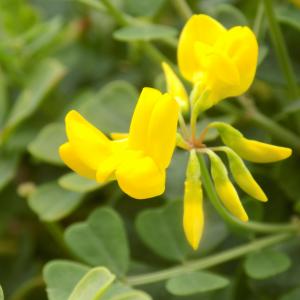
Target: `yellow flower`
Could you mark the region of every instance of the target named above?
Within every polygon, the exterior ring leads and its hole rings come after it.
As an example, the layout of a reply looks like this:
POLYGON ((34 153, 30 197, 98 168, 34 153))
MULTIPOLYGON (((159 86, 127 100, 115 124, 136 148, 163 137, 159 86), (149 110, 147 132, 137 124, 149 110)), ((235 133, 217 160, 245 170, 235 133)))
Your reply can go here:
POLYGON ((180 36, 178 48, 178 64, 182 75, 196 86, 200 85, 202 89, 209 90, 209 96, 206 100, 204 109, 208 108, 225 98, 241 95, 247 90, 253 81, 257 65, 258 51, 258 46, 256 38, 250 28, 238 26, 226 30, 219 22, 206 15, 201 14, 192 16, 185 25, 180 36))
POLYGON ((187 240, 194 250, 197 249, 202 236, 204 224, 203 205, 203 196, 201 183, 200 178, 200 167, 196 152, 193 149, 190 154, 185 183, 184 198, 184 203, 183 226, 184 230, 187 240))
POLYGON ((150 88, 144 88, 140 96, 132 118, 128 138, 120 139, 113 141, 109 140, 103 133, 88 122, 77 111, 70 111, 66 117, 66 130, 68 142, 62 145, 59 150, 60 156, 67 166, 80 175, 92 179, 102 182, 109 180, 116 180, 123 191, 130 196, 137 199, 142 199, 149 198, 163 194, 165 187, 165 183, 166 169, 169 165, 175 147, 176 139, 176 132, 178 117, 178 103, 168 94, 161 94, 158 90, 150 88))
POLYGON ((241 189, 248 194, 254 198, 263 202, 265 202, 268 200, 265 194, 253 177, 252 175, 246 166, 243 161, 234 151, 227 147, 222 147, 224 150, 227 156, 229 161, 230 169, 234 179, 241 189))
POLYGON ((229 179, 227 170, 221 159, 212 151, 207 150, 211 163, 211 172, 217 194, 223 203, 226 208, 235 216, 244 222, 248 222, 248 217, 242 205, 238 194, 235 188, 229 179))
POLYGON ((292 154, 292 150, 290 148, 282 147, 260 142, 255 140, 251 140, 244 137, 241 132, 234 128, 228 124, 220 122, 212 122, 209 126, 217 129, 225 145, 226 145, 232 149, 241 157, 246 160, 258 163, 269 163, 279 161, 288 158, 292 154))
POLYGON ((180 80, 172 69, 167 63, 163 62, 162 67, 164 72, 167 85, 167 91, 170 95, 174 97, 180 106, 182 111, 185 112, 189 110, 189 99, 186 91, 184 86, 180 80))

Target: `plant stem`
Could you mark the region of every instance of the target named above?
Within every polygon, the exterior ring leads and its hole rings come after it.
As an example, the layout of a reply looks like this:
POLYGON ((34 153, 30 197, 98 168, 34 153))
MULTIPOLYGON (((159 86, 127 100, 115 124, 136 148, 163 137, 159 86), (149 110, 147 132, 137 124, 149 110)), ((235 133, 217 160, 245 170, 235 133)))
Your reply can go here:
POLYGON ((26 296, 33 290, 39 287, 40 287, 44 286, 44 282, 42 276, 39 276, 32 278, 27 281, 24 282, 14 293, 10 298, 12 300, 20 300, 27 299, 26 296))
POLYGON ((142 275, 133 276, 128 278, 127 281, 128 284, 134 286, 147 284, 165 280, 188 272, 191 272, 208 268, 215 266, 219 264, 224 263, 237 258, 254 251, 275 245, 279 243, 292 237, 293 235, 290 233, 284 233, 278 234, 266 237, 255 240, 247 244, 236 247, 198 260, 189 261, 183 265, 178 266, 164 270, 142 275))
POLYGON ((298 88, 296 78, 293 70, 292 65, 282 33, 279 25, 276 19, 275 13, 273 7, 272 0, 264 0, 265 12, 269 23, 269 27, 272 41, 274 45, 278 60, 284 75, 286 79, 288 90, 290 96, 290 100, 295 100, 298 96, 298 88))
POLYGON ((256 110, 256 112, 250 115, 250 119, 261 127, 272 133, 272 136, 277 139, 280 140, 294 148, 298 153, 299 155, 300 151, 300 140, 299 136, 290 131, 282 126, 278 124, 271 119, 260 112, 256 110))
POLYGON ((109 12, 114 18, 119 25, 124 26, 129 25, 130 23, 128 19, 126 17, 119 9, 114 6, 111 0, 100 0, 105 6, 109 12))
POLYGON ((202 155, 198 155, 201 171, 201 176, 202 182, 208 197, 215 208, 221 217, 229 224, 251 232, 269 233, 287 232, 299 231, 299 224, 268 224, 257 222, 251 221, 247 222, 243 222, 238 219, 229 213, 225 207, 221 203, 215 191, 214 186, 209 173, 203 156, 202 155))
POLYGON ((262 2, 260 1, 259 0, 258 5, 256 15, 253 26, 253 30, 258 40, 259 40, 261 33, 262 26, 263 22, 264 10, 264 6, 262 2))
POLYGON ((70 252, 70 250, 66 244, 64 240, 63 233, 63 231, 57 223, 53 222, 45 222, 44 225, 47 230, 52 237, 53 239, 61 249, 65 255, 69 257, 73 255, 70 252))
POLYGON ((193 14, 192 10, 191 9, 187 3, 186 0, 171 0, 171 2, 177 11, 178 13, 184 21, 188 20, 193 14))

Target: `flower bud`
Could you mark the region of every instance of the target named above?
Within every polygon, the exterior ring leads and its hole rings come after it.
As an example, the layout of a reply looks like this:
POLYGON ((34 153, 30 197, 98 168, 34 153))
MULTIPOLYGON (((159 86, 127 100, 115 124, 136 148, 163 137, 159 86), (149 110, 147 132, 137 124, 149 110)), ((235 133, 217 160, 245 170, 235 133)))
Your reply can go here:
POLYGON ((167 87, 167 92, 176 100, 180 107, 183 112, 187 112, 189 109, 189 99, 186 91, 184 86, 180 80, 175 73, 167 63, 163 62, 162 65, 165 76, 167 87))
POLYGON ((190 153, 190 156, 187 168, 185 184, 184 197, 184 204, 183 225, 185 234, 188 241, 194 250, 198 248, 200 240, 202 236, 204 223, 203 209, 202 206, 203 196, 200 178, 200 167, 196 152, 193 149, 190 153))
POLYGON ((226 154, 228 158, 231 172, 236 182, 242 190, 254 198, 261 201, 265 202, 268 200, 265 194, 253 177, 241 158, 233 151, 229 148, 225 147, 223 147, 226 154))
POLYGON ((258 163, 269 163, 274 162, 288 158, 292 154, 292 150, 289 148, 281 147, 245 138, 239 131, 230 125, 225 123, 219 122, 212 122, 209 127, 215 127, 218 131, 224 144, 232 149, 241 157, 246 160, 258 163))
POLYGON ((214 183, 215 184, 216 192, 226 208, 235 216, 244 222, 248 221, 248 217, 242 205, 237 192, 233 185, 229 179, 227 170, 221 159, 213 152, 209 150, 208 154, 210 158, 211 164, 211 172, 214 183))

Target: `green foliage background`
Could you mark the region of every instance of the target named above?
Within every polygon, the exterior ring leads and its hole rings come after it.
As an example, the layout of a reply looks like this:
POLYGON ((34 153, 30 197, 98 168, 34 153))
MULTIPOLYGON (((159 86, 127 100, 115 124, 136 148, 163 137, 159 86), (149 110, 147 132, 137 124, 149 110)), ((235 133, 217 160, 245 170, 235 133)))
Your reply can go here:
MULTIPOLYGON (((300 299, 300 240, 296 237, 281 243, 279 238, 274 247, 258 251, 262 246, 251 248, 235 260, 225 259, 223 264, 214 263, 198 268, 196 273, 185 273, 185 266, 194 266, 192 260, 204 260, 211 255, 256 242, 257 235, 229 226, 219 217, 205 198, 206 227, 203 240, 198 251, 193 252, 186 243, 181 226, 183 186, 187 154, 176 150, 169 172, 166 192, 162 197, 143 201, 136 201, 122 194, 115 183, 103 186, 81 178, 65 168, 57 153, 57 148, 65 139, 63 119, 67 111, 74 108, 104 132, 126 132, 140 89, 145 86, 153 86, 165 90, 160 62, 164 59, 176 64, 176 46, 178 34, 189 13, 187 3, 194 13, 206 13, 221 21, 225 26, 248 25, 256 32, 260 45, 260 61, 256 79, 247 96, 241 99, 228 100, 211 110, 201 122, 203 126, 211 119, 222 119, 234 124, 249 137, 292 147, 295 153, 289 160, 271 165, 248 165, 269 198, 269 203, 261 204, 242 195, 243 202, 253 221, 288 223, 300 213, 299 155, 300 149, 300 101, 299 94, 300 62, 300 8, 287 1, 255 0, 164 0, 72 0, 0 0, 0 125, 1 131, 0 168, 0 281, 6 299, 16 300, 119 299, 194 299, 207 300, 256 299, 285 300, 300 299), (172 268, 179 268, 161 281, 156 273, 151 283, 141 275, 172 268), (72 289, 85 274, 80 288, 86 291, 83 298, 72 289), (267 3, 275 12, 275 19, 270 24, 266 7, 267 3), (279 45, 276 23, 280 25, 284 39, 279 45), (106 269, 118 277, 111 285, 113 277, 106 269), (108 285, 108 290, 102 295, 100 290, 108 285), (96 298, 94 288, 100 293, 96 298), (207 271, 197 271, 212 267, 207 271)), ((210 135, 211 142, 216 139, 216 135, 210 135)))

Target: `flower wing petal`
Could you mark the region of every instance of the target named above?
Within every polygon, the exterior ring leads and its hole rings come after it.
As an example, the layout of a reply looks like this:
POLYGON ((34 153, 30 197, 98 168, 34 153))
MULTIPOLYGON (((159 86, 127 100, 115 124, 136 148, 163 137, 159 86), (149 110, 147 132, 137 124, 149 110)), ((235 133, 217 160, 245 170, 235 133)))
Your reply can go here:
POLYGON ((176 133, 179 110, 179 106, 175 99, 168 94, 164 94, 158 102, 155 107, 151 116, 149 127, 147 145, 146 151, 147 155, 151 156, 157 164, 162 170, 168 167, 176 144, 176 133))
POLYGON ((142 157, 131 157, 125 160, 117 169, 116 174, 116 178, 121 189, 127 194, 133 198, 138 199, 145 199, 153 197, 160 195, 164 192, 165 188, 165 171, 161 171, 152 158, 146 156, 142 157))
POLYGON ((59 153, 61 158, 67 166, 75 172, 84 177, 90 178, 91 179, 95 179, 96 175, 96 172, 82 161, 77 155, 70 143, 65 143, 59 147, 59 153))

